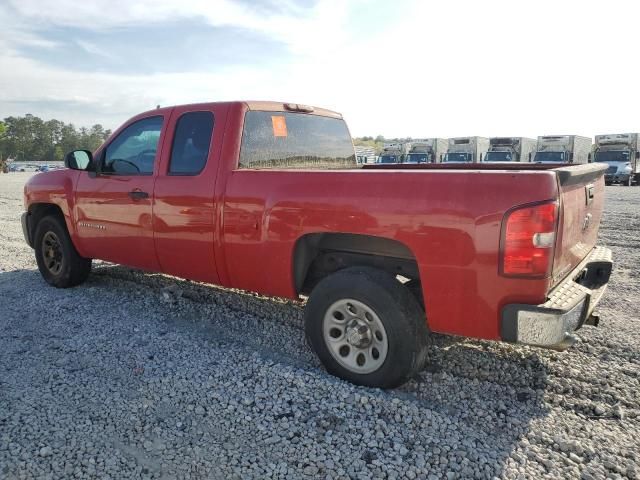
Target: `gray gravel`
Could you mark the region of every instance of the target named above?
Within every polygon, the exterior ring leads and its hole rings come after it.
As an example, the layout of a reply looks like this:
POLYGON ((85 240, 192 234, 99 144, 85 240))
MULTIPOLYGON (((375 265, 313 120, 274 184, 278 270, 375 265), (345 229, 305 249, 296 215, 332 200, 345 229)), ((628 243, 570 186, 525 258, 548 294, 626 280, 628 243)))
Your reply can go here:
POLYGON ((603 320, 600 327, 581 330, 581 343, 562 353, 494 343, 436 338, 429 368, 402 389, 386 391, 356 387, 326 374, 303 341, 301 305, 239 293, 99 262, 87 283, 71 290, 48 288, 37 271, 33 253, 23 242, 19 221, 22 205, 22 186, 29 174, 0 174, 0 478, 434 478, 640 478, 639 412, 640 342, 638 266, 640 262, 640 188, 607 187, 607 206, 600 242, 613 248, 617 268, 600 310, 603 320))

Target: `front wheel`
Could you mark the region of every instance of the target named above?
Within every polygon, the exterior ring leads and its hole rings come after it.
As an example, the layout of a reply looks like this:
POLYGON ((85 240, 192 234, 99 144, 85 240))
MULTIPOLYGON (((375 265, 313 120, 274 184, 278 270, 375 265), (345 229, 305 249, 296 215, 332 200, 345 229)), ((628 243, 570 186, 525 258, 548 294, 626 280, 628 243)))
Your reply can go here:
POLYGON ((308 341, 329 373, 359 385, 382 388, 394 388, 404 383, 417 373, 424 365, 428 335, 425 314, 412 292, 386 272, 366 267, 352 267, 337 272, 321 280, 310 295, 305 311, 305 328, 308 341))
POLYGON ((36 227, 34 242, 35 255, 39 270, 46 282, 53 286, 60 288, 66 288, 75 286, 85 281, 91 271, 91 259, 82 258, 75 249, 63 220, 56 216, 46 216, 39 221, 36 227))

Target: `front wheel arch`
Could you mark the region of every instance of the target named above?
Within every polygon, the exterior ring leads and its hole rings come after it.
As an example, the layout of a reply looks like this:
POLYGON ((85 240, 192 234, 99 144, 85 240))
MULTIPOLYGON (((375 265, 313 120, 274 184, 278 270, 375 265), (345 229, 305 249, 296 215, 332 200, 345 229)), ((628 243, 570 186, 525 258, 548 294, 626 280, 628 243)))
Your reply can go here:
POLYGON ((81 256, 74 247, 63 217, 55 215, 44 215, 35 226, 34 230, 33 245, 39 270, 45 281, 56 288, 67 288, 76 286, 84 282, 90 274, 92 264, 92 260, 81 256), (51 258, 55 259, 52 264, 51 258))
POLYGON ((30 205, 27 211, 28 216, 27 219, 27 228, 29 237, 32 247, 34 246, 34 239, 37 226, 42 219, 47 216, 53 216, 58 218, 65 223, 68 231, 64 214, 62 210, 58 205, 49 203, 35 203, 30 205))

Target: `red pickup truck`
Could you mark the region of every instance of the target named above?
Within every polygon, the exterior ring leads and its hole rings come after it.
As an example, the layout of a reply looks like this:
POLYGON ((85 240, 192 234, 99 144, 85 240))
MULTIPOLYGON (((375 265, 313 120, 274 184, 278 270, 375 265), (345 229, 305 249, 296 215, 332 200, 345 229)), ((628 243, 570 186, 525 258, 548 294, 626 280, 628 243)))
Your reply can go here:
POLYGON ((400 385, 424 366, 429 332, 519 343, 562 349, 574 341, 573 331, 598 319, 592 313, 607 284, 612 266, 610 250, 595 245, 604 201, 604 166, 597 164, 565 166, 542 164, 486 165, 394 165, 388 168, 357 168, 351 137, 340 114, 303 105, 268 102, 230 102, 199 104, 156 109, 134 117, 117 130, 95 153, 79 150, 66 155, 67 169, 37 174, 25 186, 25 211, 21 219, 27 243, 34 248, 40 274, 55 287, 77 286, 87 278, 94 258, 185 278, 292 299, 307 296, 305 324, 307 339, 329 372, 359 384, 386 388, 400 385))

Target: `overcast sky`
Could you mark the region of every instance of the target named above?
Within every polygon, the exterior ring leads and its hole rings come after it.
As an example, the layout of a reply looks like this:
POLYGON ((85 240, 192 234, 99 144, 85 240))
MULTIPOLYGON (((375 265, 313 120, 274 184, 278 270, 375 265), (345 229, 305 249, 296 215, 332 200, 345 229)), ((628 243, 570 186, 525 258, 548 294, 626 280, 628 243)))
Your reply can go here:
POLYGON ((100 123, 112 129, 136 113, 156 107, 190 102, 241 99, 281 100, 327 107, 343 113, 354 136, 371 135, 426 137, 525 135, 614 133, 640 130, 640 36, 640 2, 608 0, 594 1, 544 0, 530 1, 315 0, 2 0, 0 7, 0 118, 28 113, 83 125, 100 123))

